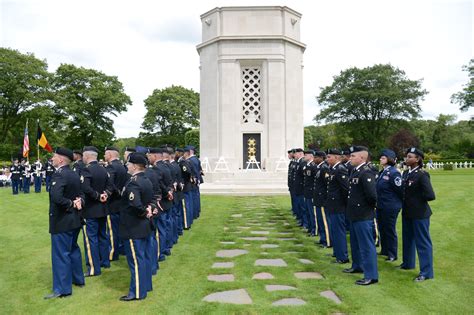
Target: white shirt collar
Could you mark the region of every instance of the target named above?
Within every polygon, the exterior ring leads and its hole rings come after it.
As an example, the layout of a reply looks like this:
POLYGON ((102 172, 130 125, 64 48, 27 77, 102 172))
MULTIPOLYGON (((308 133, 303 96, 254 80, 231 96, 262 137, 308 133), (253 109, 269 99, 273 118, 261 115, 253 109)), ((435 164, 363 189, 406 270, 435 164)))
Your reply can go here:
POLYGON ((366 164, 366 162, 365 162, 361 164, 356 167, 356 170, 359 170, 362 166, 366 164))

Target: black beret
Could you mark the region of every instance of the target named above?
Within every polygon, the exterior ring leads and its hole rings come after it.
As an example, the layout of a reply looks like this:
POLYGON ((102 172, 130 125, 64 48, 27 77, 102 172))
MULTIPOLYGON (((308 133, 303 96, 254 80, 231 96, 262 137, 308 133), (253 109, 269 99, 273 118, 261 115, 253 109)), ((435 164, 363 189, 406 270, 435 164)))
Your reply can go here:
POLYGON ((322 151, 316 151, 315 150, 314 155, 318 157, 326 158, 326 153, 322 151))
POLYGON ((396 159, 396 153, 393 151, 389 149, 383 149, 380 154, 380 156, 385 156, 394 160, 396 159))
POLYGON ((105 151, 110 151, 108 150, 112 151, 116 151, 119 152, 121 151, 117 148, 113 146, 106 146, 105 149, 105 151))
POLYGON ((73 150, 74 155, 75 154, 78 154, 82 156, 82 150, 73 150))
POLYGON ((288 152, 287 150, 288 154, 293 153, 293 150, 288 150, 288 152))
POLYGON ((90 151, 98 153, 98 149, 96 147, 92 146, 84 146, 83 148, 83 152, 90 151))
POLYGON ((332 149, 327 149, 327 154, 336 155, 343 155, 343 153, 340 149, 334 148, 330 148, 332 149))
POLYGON ((350 152, 350 148, 345 148, 341 150, 343 155, 350 155, 351 151, 350 152))
POLYGON ((53 152, 59 155, 65 156, 66 157, 72 161, 73 159, 73 151, 67 148, 61 147, 59 147, 53 152))
POLYGON ((176 148, 176 152, 184 152, 184 149, 180 148, 176 148))
POLYGON ((293 149, 295 153, 298 152, 303 152, 303 149, 299 148, 294 148, 296 149, 293 149))
POLYGON ((314 151, 312 150, 306 150, 305 149, 304 154, 310 154, 314 155, 314 151))
POLYGON ((195 147, 191 145, 188 145, 184 147, 184 151, 187 152, 189 152, 191 150, 195 151, 195 147))
POLYGON ((136 152, 136 149, 132 147, 125 147, 125 151, 128 152, 136 152))
POLYGON ((160 148, 148 148, 148 153, 154 154, 158 154, 162 153, 163 150, 160 148))
POLYGON ((351 146, 349 149, 351 153, 360 152, 364 151, 368 152, 368 148, 364 146, 351 146))
POLYGON ((411 153, 415 154, 423 159, 424 159, 424 155, 423 151, 420 150, 420 149, 413 147, 412 147, 407 150, 406 154, 411 153))
POLYGON ((146 157, 143 153, 133 152, 128 156, 128 160, 127 162, 135 164, 140 164, 144 166, 148 165, 148 161, 146 157))

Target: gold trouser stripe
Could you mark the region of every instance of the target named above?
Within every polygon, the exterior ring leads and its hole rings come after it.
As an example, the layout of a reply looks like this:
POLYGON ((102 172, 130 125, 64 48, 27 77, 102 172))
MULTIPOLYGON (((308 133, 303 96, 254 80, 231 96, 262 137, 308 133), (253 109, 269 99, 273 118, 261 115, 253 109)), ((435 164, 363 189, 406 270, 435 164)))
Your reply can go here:
POLYGON ((160 240, 158 226, 156 226, 156 231, 157 247, 157 256, 159 260, 160 254, 160 240))
POLYGON ((321 207, 321 211, 324 224, 325 232, 326 236, 327 246, 331 246, 330 236, 329 234, 329 230, 326 218, 325 210, 324 207, 321 207))
POLYGON ((89 274, 92 275, 94 275, 94 267, 93 260, 92 258, 90 245, 87 233, 87 225, 84 225, 83 227, 83 231, 86 241, 86 249, 89 262, 90 266, 90 270, 89 274))
POLYGON ((184 227, 187 228, 188 228, 187 220, 187 216, 186 213, 187 213, 185 200, 183 197, 182 203, 183 203, 184 219, 184 227))
POLYGON ((109 259, 111 260, 113 259, 114 251, 114 238, 112 226, 111 219, 110 215, 107 215, 107 220, 109 231, 110 236, 111 250, 109 255, 109 259))
POLYGON ((138 265, 135 251, 134 246, 132 239, 129 239, 132 255, 134 261, 135 273, 135 282, 136 290, 135 294, 136 294, 135 298, 140 298, 139 292, 139 276, 138 265))
POLYGON ((319 235, 318 232, 318 224, 317 219, 316 206, 313 206, 314 217, 315 221, 315 234, 318 235, 319 235))
POLYGON ((375 244, 377 244, 379 239, 379 234, 377 222, 375 218, 373 219, 374 221, 374 223, 376 235, 375 244))

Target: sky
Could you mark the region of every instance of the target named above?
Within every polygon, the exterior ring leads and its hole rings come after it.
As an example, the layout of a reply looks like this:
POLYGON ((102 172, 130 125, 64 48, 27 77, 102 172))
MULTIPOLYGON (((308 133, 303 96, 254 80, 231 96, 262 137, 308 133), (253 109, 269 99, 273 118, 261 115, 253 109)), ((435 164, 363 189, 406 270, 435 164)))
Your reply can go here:
POLYGON ((423 119, 434 119, 440 114, 456 114, 458 119, 467 119, 474 114, 472 109, 464 114, 460 112, 457 105, 450 103, 451 95, 461 90, 468 81, 467 73, 461 70, 473 56, 473 2, 466 0, 396 0, 390 1, 342 0, 232 1, 228 0, 134 1, 84 0, 80 1, 32 0, 0 0, 0 45, 18 50, 23 53, 30 52, 40 59, 46 59, 52 73, 62 62, 99 70, 109 75, 117 75, 134 104, 113 120, 117 138, 138 136, 145 111, 143 101, 156 89, 162 89, 174 85, 181 85, 199 92, 199 56, 195 48, 201 41, 201 26, 200 15, 216 7, 263 5, 287 6, 301 13, 301 41, 307 45, 303 61, 304 121, 306 125, 313 124, 312 119, 320 111, 316 99, 321 87, 332 84, 333 77, 349 67, 366 67, 381 63, 389 63, 405 71, 411 80, 423 79, 423 87, 430 92, 421 104, 423 119))

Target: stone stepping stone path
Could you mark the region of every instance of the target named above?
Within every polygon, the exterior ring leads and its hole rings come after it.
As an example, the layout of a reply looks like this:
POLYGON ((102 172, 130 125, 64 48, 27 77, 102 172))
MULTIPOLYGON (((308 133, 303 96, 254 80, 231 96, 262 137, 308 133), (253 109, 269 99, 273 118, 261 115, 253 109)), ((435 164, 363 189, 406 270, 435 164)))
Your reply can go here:
POLYGON ((299 279, 323 279, 323 277, 320 273, 316 272, 298 272, 294 273, 294 276, 299 279))
POLYGON ((263 244, 259 247, 264 248, 277 248, 280 246, 276 244, 263 244))
POLYGON ((336 293, 330 290, 328 290, 320 293, 320 296, 324 297, 331 300, 337 304, 341 304, 342 302, 339 297, 335 294, 336 293))
MULTIPOLYGON (((227 261, 213 263, 210 271, 207 276, 208 285, 213 288, 212 292, 203 298, 202 301, 215 303, 236 304, 253 304, 252 298, 245 288, 252 287, 252 292, 260 291, 264 298, 272 299, 262 303, 262 296, 257 300, 261 303, 278 307, 298 306, 316 302, 311 298, 310 302, 305 301, 308 295, 300 296, 304 293, 300 289, 311 284, 311 279, 319 280, 325 279, 321 273, 314 271, 294 271, 304 267, 302 265, 316 265, 313 260, 301 257, 311 258, 313 253, 309 248, 312 244, 290 218, 288 214, 277 207, 268 204, 252 205, 247 201, 236 201, 239 207, 234 209, 242 212, 230 214, 217 241, 221 247, 216 252, 215 256, 227 261), (302 288, 290 284, 296 279, 310 279, 302 288), (249 284, 254 280, 267 280, 263 289, 255 283, 256 289, 249 284), (275 276, 267 270, 277 270, 266 267, 280 268, 282 272, 276 276, 280 281, 274 283, 275 276), (283 292, 276 301, 270 292, 283 292), (287 257, 291 268, 283 258, 287 257), (297 256, 286 256, 285 254, 297 254, 297 256), (292 293, 289 297, 285 292, 292 293), (257 210, 266 212, 253 212, 257 210), (248 257, 237 258, 244 255, 248 257), (308 246, 307 248, 298 248, 308 246)), ((338 305, 343 303, 334 291, 328 290, 318 293, 322 297, 332 301, 338 305)))
POLYGON ((250 231, 251 234, 258 235, 268 235, 271 233, 268 231, 250 231))
POLYGON ((251 241, 265 241, 269 239, 266 237, 243 237, 240 239, 251 241))
POLYGON ((216 257, 232 258, 235 257, 243 255, 248 253, 248 251, 247 250, 237 249, 232 249, 230 250, 220 250, 216 253, 216 257))
POLYGON ((252 304, 252 300, 248 293, 245 289, 240 289, 236 290, 224 291, 210 294, 203 298, 203 301, 210 302, 215 302, 233 304, 252 304))
POLYGON ((235 278, 233 274, 222 274, 220 275, 208 275, 207 279, 210 281, 219 282, 232 282, 236 279, 235 278))
POLYGON ((257 266, 262 266, 281 267, 286 267, 287 265, 287 263, 282 259, 257 259, 254 265, 257 266))
POLYGON ((232 262, 217 262, 212 265, 212 268, 216 269, 221 268, 232 268, 234 267, 234 263, 232 262))
POLYGON ((286 298, 279 300, 272 303, 272 305, 277 306, 295 306, 304 305, 307 303, 303 300, 298 298, 286 298))
POLYGON ((294 290, 298 289, 297 288, 292 286, 284 285, 266 285, 265 287, 266 291, 270 292, 277 291, 294 290))
POLYGON ((252 279, 257 280, 265 280, 274 279, 274 276, 271 274, 266 272, 262 272, 253 275, 252 279))

